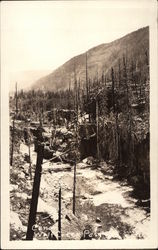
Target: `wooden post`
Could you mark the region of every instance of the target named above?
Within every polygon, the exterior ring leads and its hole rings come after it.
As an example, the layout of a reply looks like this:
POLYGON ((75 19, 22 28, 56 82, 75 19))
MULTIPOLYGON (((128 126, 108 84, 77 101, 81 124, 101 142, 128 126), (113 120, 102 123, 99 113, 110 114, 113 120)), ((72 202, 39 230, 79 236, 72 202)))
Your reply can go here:
POLYGON ((61 240, 61 186, 59 189, 59 204, 58 217, 58 240, 61 240))
POLYGON ((12 133, 12 138, 11 151, 10 163, 11 167, 13 165, 13 161, 14 147, 14 133, 15 127, 15 123, 14 119, 16 118, 13 118, 13 122, 12 133))
POLYGON ((32 194, 32 198, 30 207, 30 211, 28 225, 27 231, 26 240, 33 240, 34 233, 33 228, 34 223, 35 225, 36 220, 36 216, 38 201, 39 192, 41 176, 42 166, 44 150, 44 145, 40 143, 38 144, 37 155, 36 169, 35 172, 34 181, 32 194))
POLYGON ((96 100, 96 133, 97 147, 97 159, 99 159, 99 119, 98 118, 99 114, 97 113, 99 113, 98 100, 97 98, 96 100))

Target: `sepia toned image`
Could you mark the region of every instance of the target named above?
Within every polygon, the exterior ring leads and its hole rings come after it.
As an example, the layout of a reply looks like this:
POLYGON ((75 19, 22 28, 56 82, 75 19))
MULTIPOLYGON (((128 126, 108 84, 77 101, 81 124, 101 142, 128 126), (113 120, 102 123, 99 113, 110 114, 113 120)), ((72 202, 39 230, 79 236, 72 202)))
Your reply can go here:
POLYGON ((8 86, 8 125, 8 164, 8 175, 9 181, 8 194, 9 220, 8 235, 10 243, 23 242, 24 248, 28 241, 38 242, 64 241, 75 242, 101 241, 104 247, 106 242, 135 240, 141 243, 142 240, 150 240, 152 224, 151 217, 152 212, 151 205, 153 194, 151 168, 151 90, 152 86, 151 67, 151 45, 153 0, 150 8, 149 1, 141 1, 145 3, 140 5, 137 1, 117 2, 103 1, 41 1, 3 2, 2 9, 3 38, 2 43, 2 62, 8 86))

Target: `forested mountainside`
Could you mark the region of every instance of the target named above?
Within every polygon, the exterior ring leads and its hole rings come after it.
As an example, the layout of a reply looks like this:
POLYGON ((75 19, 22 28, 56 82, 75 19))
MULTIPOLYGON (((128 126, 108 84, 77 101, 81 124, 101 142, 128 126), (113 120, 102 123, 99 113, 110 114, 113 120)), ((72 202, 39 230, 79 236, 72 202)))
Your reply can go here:
POLYGON ((106 44, 102 44, 91 49, 84 53, 72 58, 54 71, 50 74, 40 79, 33 85, 33 89, 39 89, 43 88, 46 90, 63 90, 67 89, 69 85, 74 86, 74 66, 77 75, 77 79, 80 79, 81 84, 84 84, 86 80, 86 54, 87 56, 87 60, 88 78, 92 80, 98 76, 99 78, 104 74, 107 76, 109 76, 111 68, 117 66, 120 58, 122 58, 123 54, 126 54, 129 60, 137 63, 137 67, 142 66, 143 67, 145 60, 148 60, 149 48, 149 27, 145 27, 140 29, 125 36, 110 43, 106 44))

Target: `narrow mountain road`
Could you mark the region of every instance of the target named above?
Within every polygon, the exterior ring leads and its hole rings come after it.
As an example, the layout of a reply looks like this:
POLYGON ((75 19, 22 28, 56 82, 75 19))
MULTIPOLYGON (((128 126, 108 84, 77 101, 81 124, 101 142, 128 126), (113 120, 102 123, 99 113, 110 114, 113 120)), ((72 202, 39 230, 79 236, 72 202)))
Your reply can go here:
MULTIPOLYGON (((137 206, 137 199, 132 198, 131 193, 133 189, 125 182, 114 181, 112 172, 114 166, 108 165, 104 162, 97 168, 83 162, 77 163, 76 190, 76 212, 75 217, 72 213, 73 180, 73 167, 68 164, 60 163, 52 163, 48 162, 44 164, 43 163, 40 190, 40 195, 38 203, 37 224, 39 227, 39 231, 35 235, 35 239, 47 239, 47 232, 49 228, 57 238, 58 202, 58 196, 59 186, 61 186, 62 192, 62 240, 73 239, 81 239, 83 230, 88 228, 90 233, 93 233, 93 239, 146 239, 149 237, 150 217, 144 208, 137 206)), ((35 164, 36 159, 36 154, 31 146, 32 161, 35 164)), ((20 150, 23 154, 27 152, 28 148, 22 145, 20 150)))
POLYGON ((80 191, 87 199, 82 201, 80 207, 80 211, 88 215, 88 221, 92 219, 92 224, 98 221, 99 222, 96 226, 96 231, 101 239, 117 239, 144 238, 148 237, 150 220, 149 216, 145 210, 141 208, 136 205, 137 200, 131 197, 132 187, 128 186, 125 182, 123 183, 113 180, 112 171, 112 166, 109 167, 106 163, 103 163, 104 173, 107 172, 104 174, 99 170, 88 168, 82 169, 78 168, 78 174, 83 180, 84 186, 82 183, 80 191))

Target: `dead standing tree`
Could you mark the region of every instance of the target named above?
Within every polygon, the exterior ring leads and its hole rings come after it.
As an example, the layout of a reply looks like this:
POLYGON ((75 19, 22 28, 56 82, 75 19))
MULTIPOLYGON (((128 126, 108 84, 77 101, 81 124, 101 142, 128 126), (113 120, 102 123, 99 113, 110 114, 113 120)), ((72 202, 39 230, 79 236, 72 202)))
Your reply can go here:
POLYGON ((31 162, 31 156, 30 143, 30 137, 28 143, 29 157, 29 166, 30 178, 32 181, 32 172, 31 167, 32 169, 31 162))
POLYGON ((16 103, 15 102, 16 110, 16 117, 17 119, 18 111, 18 98, 17 87, 17 83, 16 81, 16 85, 15 89, 16 87, 15 94, 15 101, 16 103))
MULTIPOLYGON (((37 154, 37 159, 35 172, 34 179, 32 195, 32 198, 30 208, 29 218, 27 231, 26 240, 33 240, 34 233, 33 228, 34 223, 35 225, 36 220, 36 216, 38 201, 39 192, 41 176, 43 159, 44 157, 44 144, 41 142, 43 141, 42 132, 38 134, 37 154)), ((42 127, 41 130, 42 131, 42 127)))
POLYGON ((89 92, 88 79, 88 74, 87 61, 87 51, 86 54, 86 90, 87 104, 89 100, 89 92))
POLYGON ((75 64, 74 66, 74 85, 75 101, 75 111, 76 115, 75 120, 75 142, 76 140, 75 145, 75 157, 74 170, 74 174, 73 191, 73 213, 75 216, 76 208, 76 172, 78 157, 78 111, 79 113, 78 107, 79 109, 78 100, 79 99, 78 84, 76 79, 76 75, 75 64))
POLYGON ((32 172, 31 167, 32 169, 31 162, 31 148, 30 150, 31 142, 31 134, 30 133, 28 121, 26 121, 26 128, 24 128, 24 138, 25 142, 28 147, 29 161, 29 168, 30 178, 32 181, 32 172))
POLYGON ((59 201, 58 199, 59 204, 58 217, 58 240, 61 240, 61 186, 59 189, 59 201))
POLYGON ((96 134, 97 148, 97 159, 99 160, 100 155, 99 150, 99 108, 98 99, 98 95, 96 98, 96 134))
POLYGON ((11 146, 11 150, 10 155, 11 153, 10 158, 10 165, 12 166, 13 165, 13 161, 14 149, 14 140, 15 126, 15 116, 13 119, 12 132, 12 139, 11 146))
MULTIPOLYGON (((31 136, 29 130, 28 133, 28 144, 29 158, 29 168, 30 178, 32 181, 32 170, 31 167, 32 169, 31 162, 31 152, 30 148, 31 142, 31 136)), ((28 126, 27 129, 28 131, 28 126)))
MULTIPOLYGON (((112 103, 113 111, 115 118, 115 137, 116 153, 116 163, 117 167, 119 167, 120 161, 120 139, 119 132, 118 115, 118 104, 116 94, 116 90, 115 77, 114 70, 115 69, 111 68, 111 72, 112 86, 112 103)), ((119 84, 120 82, 120 71, 119 73, 119 84)))
POLYGON ((130 101, 129 94, 130 94, 129 92, 130 88, 129 90, 129 84, 127 72, 128 72, 127 67, 127 57, 123 56, 123 78, 125 83, 126 91, 126 98, 127 114, 127 119, 128 135, 128 143, 127 141, 128 149, 129 159, 129 163, 130 173, 133 167, 133 149, 132 132, 132 113, 130 101))
POLYGON ((12 140, 11 145, 10 160, 10 164, 12 167, 13 162, 14 148, 15 132, 15 119, 17 119, 18 109, 18 103, 17 88, 17 83, 16 81, 15 92, 15 108, 16 114, 13 118, 12 133, 12 140))
POLYGON ((96 85, 97 91, 97 93, 94 99, 95 99, 96 113, 96 140, 97 156, 97 160, 101 159, 100 158, 100 154, 99 141, 99 105, 102 94, 103 89, 102 88, 99 83, 98 74, 98 70, 97 72, 97 85, 96 83, 97 87, 96 85))
MULTIPOLYGON (((85 64, 86 68, 86 97, 87 109, 89 109, 90 95, 90 80, 88 78, 88 55, 87 54, 89 53, 86 52, 86 63, 85 61, 86 65, 85 64)), ((90 119, 90 114, 88 114, 89 116, 89 123, 90 121, 91 117, 90 119)))

